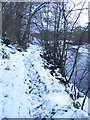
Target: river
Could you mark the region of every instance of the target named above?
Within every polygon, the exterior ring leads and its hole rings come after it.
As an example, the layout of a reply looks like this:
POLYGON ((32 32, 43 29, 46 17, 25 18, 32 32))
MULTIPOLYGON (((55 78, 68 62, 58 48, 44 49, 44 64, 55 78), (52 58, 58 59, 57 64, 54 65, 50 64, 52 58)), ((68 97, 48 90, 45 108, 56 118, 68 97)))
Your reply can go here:
MULTIPOLYGON (((77 73, 74 72, 74 73, 71 80, 72 80, 73 83, 74 81, 75 80, 77 88, 82 92, 85 94, 88 88, 89 85, 90 87, 90 77, 89 79, 90 71, 90 51, 89 53, 90 49, 90 44, 84 44, 80 46, 79 51, 77 64, 77 68, 75 69, 77 69, 77 73), (76 80, 75 78, 75 74, 77 74, 76 80), (83 79, 80 78, 84 77, 83 78, 83 79)), ((68 57, 69 57, 66 64, 66 70, 68 71, 72 68, 74 61, 75 60, 76 50, 78 46, 76 45, 71 45, 70 43, 68 53, 68 57)), ((90 99, 90 92, 89 90, 88 96, 90 99)), ((71 75, 70 74, 69 72, 67 76, 71 75)))

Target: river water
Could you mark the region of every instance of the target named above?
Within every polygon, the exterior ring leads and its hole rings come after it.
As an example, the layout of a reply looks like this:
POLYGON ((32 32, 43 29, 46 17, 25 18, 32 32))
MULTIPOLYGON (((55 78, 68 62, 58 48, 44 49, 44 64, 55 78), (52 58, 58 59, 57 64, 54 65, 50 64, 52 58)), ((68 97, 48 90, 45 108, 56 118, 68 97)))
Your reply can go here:
MULTIPOLYGON (((71 80, 72 80, 73 83, 75 80, 76 84, 77 88, 82 92, 85 94, 88 88, 89 85, 90 87, 90 77, 89 79, 90 71, 90 61, 89 63, 90 59, 90 51, 89 53, 90 49, 90 45, 86 44, 82 44, 84 45, 81 45, 79 49, 78 60, 76 67, 77 66, 76 68, 77 70, 76 74, 74 71, 74 73, 71 80), (77 75, 76 79, 75 79, 75 75, 77 75)), ((69 57, 66 64, 66 68, 67 72, 72 68, 75 58, 76 52, 76 50, 78 46, 76 45, 69 45, 68 56, 69 57)), ((88 96, 90 99, 90 92, 89 90, 88 96)), ((70 71, 67 75, 68 76, 70 75, 70 71)))

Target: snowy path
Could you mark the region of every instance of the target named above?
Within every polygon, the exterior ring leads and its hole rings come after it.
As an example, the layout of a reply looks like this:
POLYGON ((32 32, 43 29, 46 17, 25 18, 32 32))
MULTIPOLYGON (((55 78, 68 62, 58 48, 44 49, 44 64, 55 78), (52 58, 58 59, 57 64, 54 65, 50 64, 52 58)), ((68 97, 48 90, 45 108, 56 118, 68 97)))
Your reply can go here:
POLYGON ((69 96, 65 91, 65 90, 64 86, 58 83, 58 80, 57 80, 51 75, 49 70, 44 68, 44 62, 42 58, 40 57, 40 53, 42 50, 42 48, 37 44, 31 44, 27 51, 28 52, 19 52, 15 50, 13 50, 9 48, 5 48, 6 52, 7 50, 10 57, 8 61, 8 59, 1 59, 1 56, 0 59, 0 74, 1 72, 0 79, 0 90, 3 90, 1 91, 0 92, 0 117, 3 118, 5 117, 10 118, 32 118, 39 117, 43 118, 44 117, 70 118, 80 118, 87 117, 87 113, 78 109, 75 109, 73 106, 72 102, 73 102, 69 96), (16 51, 16 53, 12 52, 15 51, 16 51))

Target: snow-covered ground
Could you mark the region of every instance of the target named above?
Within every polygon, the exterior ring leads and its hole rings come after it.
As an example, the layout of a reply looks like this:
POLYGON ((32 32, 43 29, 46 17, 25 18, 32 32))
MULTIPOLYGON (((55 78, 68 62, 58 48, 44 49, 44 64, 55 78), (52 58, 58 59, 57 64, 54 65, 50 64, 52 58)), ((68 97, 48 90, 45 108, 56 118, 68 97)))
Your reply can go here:
POLYGON ((0 93, 0 118, 5 118, 3 117, 10 118, 38 118, 36 117, 43 118, 51 118, 49 117, 58 118, 87 118, 88 116, 87 111, 88 113, 88 100, 86 100, 84 110, 74 108, 73 105, 73 101, 70 97, 65 90, 65 89, 64 85, 60 84, 58 80, 53 76, 50 74, 50 70, 46 68, 45 67, 44 65, 46 61, 42 58, 41 59, 40 54, 43 50, 38 41, 35 40, 29 47, 26 52, 20 52, 13 47, 10 48, 0 44, 0 93), (5 55, 6 52, 6 57, 5 55))

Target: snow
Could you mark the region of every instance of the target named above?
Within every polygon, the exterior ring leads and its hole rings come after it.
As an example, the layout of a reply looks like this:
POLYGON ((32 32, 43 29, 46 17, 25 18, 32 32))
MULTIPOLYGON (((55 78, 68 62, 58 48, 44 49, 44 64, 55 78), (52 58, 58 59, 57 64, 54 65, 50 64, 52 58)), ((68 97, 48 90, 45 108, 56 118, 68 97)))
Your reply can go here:
MULTIPOLYGON (((89 54, 88 53, 90 52, 88 51, 89 45, 85 44, 83 45, 81 45, 79 49, 79 53, 89 54)), ((79 46, 75 45, 71 47, 74 49, 77 49, 78 47, 79 46)))
MULTIPOLYGON (((77 109, 73 107, 73 101, 65 91, 65 89, 64 85, 60 84, 58 80, 53 76, 50 74, 50 70, 44 68, 44 64, 45 60, 39 56, 42 53, 43 49, 40 45, 39 41, 36 40, 31 44, 30 45, 26 52, 20 52, 17 50, 12 46, 6 47, 3 43, 3 46, 0 42, 1 51, 0 49, 0 117, 2 118, 6 117, 7 118, 35 118, 39 117, 44 118, 51 118, 49 117, 58 118, 86 118, 88 117, 87 110, 86 112, 87 107, 86 106, 84 110, 77 109), (2 59, 3 51, 7 54, 7 58, 2 59)), ((89 103, 85 102, 87 103, 85 106, 89 103)), ((60 75, 62 74, 57 74, 60 75)))
POLYGON ((79 53, 83 53, 88 54, 89 53, 88 49, 86 45, 82 45, 79 49, 79 53))

